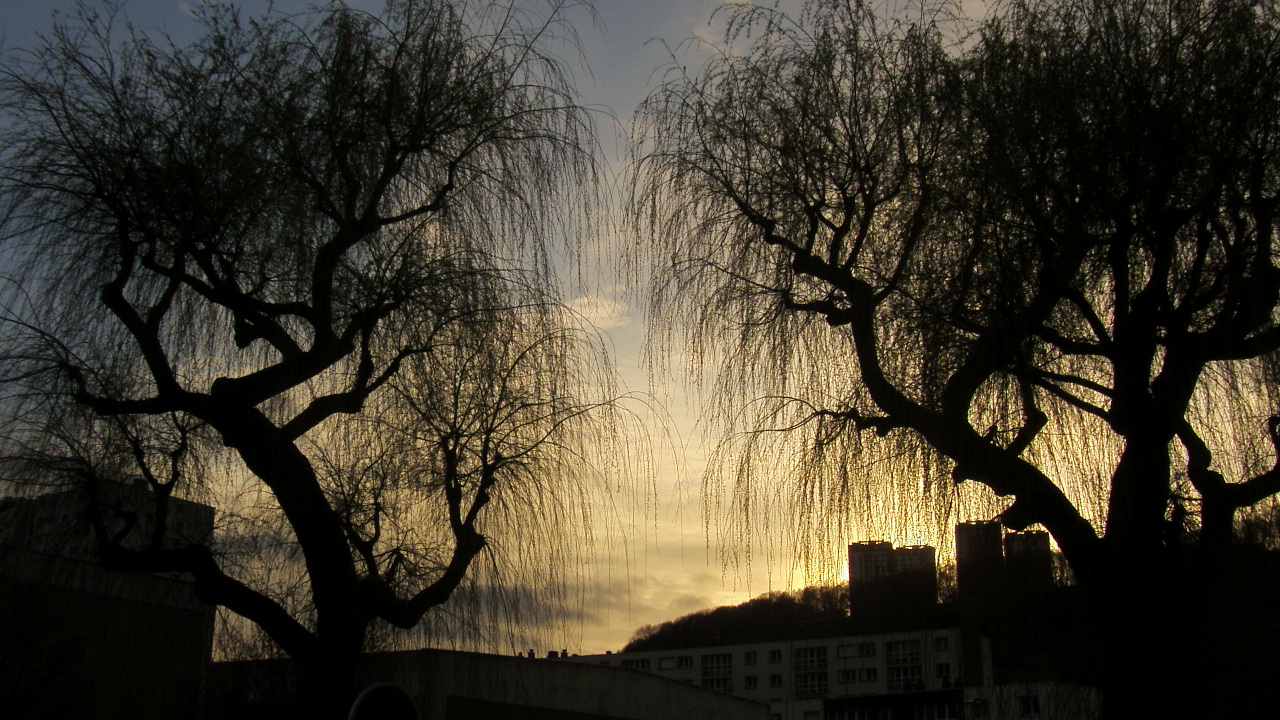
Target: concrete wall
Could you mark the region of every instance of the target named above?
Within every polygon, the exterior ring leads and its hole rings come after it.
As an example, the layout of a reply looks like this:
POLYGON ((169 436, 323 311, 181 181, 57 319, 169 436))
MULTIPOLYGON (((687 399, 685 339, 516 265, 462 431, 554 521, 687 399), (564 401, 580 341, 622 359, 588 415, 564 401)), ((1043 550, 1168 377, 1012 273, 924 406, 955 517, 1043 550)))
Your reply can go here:
POLYGON ((176 578, 108 572, 88 562, 63 558, 39 552, 0 546, 0 716, 31 719, 73 717, 141 720, 198 717, 205 671, 210 661, 214 608, 197 601, 191 583, 176 578))
MULTIPOLYGON (((581 664, 551 659, 538 659, 438 650, 368 654, 362 662, 361 686, 387 681, 403 689, 416 702, 422 720, 544 720, 701 720, 708 717, 729 720, 768 720, 768 706, 635 670, 581 664)), ((209 717, 241 720, 272 716, 289 703, 290 684, 287 661, 214 663, 209 717)))
MULTIPOLYGON (((0 499, 0 716, 30 718, 84 718, 141 720, 198 717, 205 673, 211 657, 214 608, 197 600, 191 578, 178 574, 142 574, 109 572, 98 566, 94 531, 85 519, 93 503, 84 488, 73 488, 34 497, 0 499)), ((115 509, 130 512, 139 522, 123 543, 136 548, 147 542, 155 513, 150 489, 133 484, 103 482, 97 499, 112 531, 125 528, 115 509)), ((212 507, 172 498, 166 546, 174 547, 209 536, 215 514, 212 507)))
POLYGON ((600 717, 633 720, 675 720, 705 718, 766 718, 765 705, 635 670, 578 664, 552 659, 534 659, 445 651, 420 651, 370 656, 369 668, 377 668, 417 699, 424 719, 461 720, 448 713, 450 697, 482 699, 506 704, 548 708, 600 717))

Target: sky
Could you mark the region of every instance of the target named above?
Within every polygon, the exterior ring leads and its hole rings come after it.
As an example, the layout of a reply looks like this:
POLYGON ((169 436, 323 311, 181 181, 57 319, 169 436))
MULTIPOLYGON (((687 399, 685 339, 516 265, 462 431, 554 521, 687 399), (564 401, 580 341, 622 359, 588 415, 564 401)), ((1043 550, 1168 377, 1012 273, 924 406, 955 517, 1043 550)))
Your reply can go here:
MULTIPOLYGON (((720 529, 704 524, 699 479, 709 451, 697 422, 698 404, 684 393, 679 380, 653 386, 643 360, 645 324, 631 299, 636 296, 604 267, 575 290, 572 304, 597 323, 612 345, 621 382, 627 390, 649 397, 664 408, 648 418, 656 473, 642 480, 641 502, 598 508, 597 520, 610 524, 611 547, 596 562, 580 628, 563 640, 572 652, 593 653, 620 649, 636 628, 714 606, 742 602, 761 593, 803 585, 808 580, 843 580, 843 542, 867 538, 847 538, 833 545, 825 577, 806 577, 787 563, 758 557, 744 566, 727 567, 718 560, 712 538, 720 529)), ((718 40, 720 29, 709 21, 720 0, 598 0, 599 27, 579 24, 588 72, 582 70, 577 82, 583 104, 609 110, 619 123, 603 121, 600 141, 607 176, 617 178, 625 169, 625 128, 635 108, 651 86, 656 71, 671 59, 668 49, 691 37, 718 40)), ((49 28, 53 11, 70 12, 73 0, 3 0, 0 4, 0 32, 5 50, 29 45, 36 33, 49 28)), ((138 27, 162 31, 179 38, 194 31, 190 3, 171 0, 132 0, 124 4, 128 16, 138 27)), ((266 5, 261 0, 240 0, 236 3, 252 14, 266 5)), ((275 5, 282 10, 302 9, 306 2, 282 0, 275 5)), ((374 1, 352 3, 377 7, 374 1)))

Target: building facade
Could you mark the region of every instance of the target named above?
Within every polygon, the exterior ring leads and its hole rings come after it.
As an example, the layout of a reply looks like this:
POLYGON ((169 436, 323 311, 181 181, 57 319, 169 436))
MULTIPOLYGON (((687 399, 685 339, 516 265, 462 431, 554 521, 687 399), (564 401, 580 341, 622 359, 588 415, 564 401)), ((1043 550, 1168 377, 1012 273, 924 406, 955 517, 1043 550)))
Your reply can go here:
MULTIPOLYGON (((390 684, 401 690, 414 706, 407 716, 425 720, 708 720, 768 720, 768 708, 762 703, 622 667, 443 650, 370 653, 362 657, 358 667, 359 683, 365 687, 390 684)), ((214 663, 206 720, 240 720, 287 717, 292 703, 292 667, 287 660, 214 663)))
MULTIPOLYGON (((635 669, 768 704, 772 720, 820 720, 838 717, 855 717, 860 709, 880 706, 878 698, 889 697, 912 718, 957 718, 967 693, 960 629, 939 629, 728 646, 577 656, 567 659, 573 662, 635 669)), ((991 677, 990 671, 976 672, 974 676, 991 677)), ((980 661, 990 663, 989 648, 980 661)))
MULTIPOLYGON (((30 498, 6 498, 0 502, 0 706, 9 716, 33 719, 75 717, 149 719, 198 717, 206 672, 211 659, 214 609, 197 598, 191 578, 178 574, 143 574, 110 572, 97 565, 95 532, 85 519, 96 501, 109 529, 128 546, 140 547, 152 533, 153 504, 149 489, 111 483, 92 501, 83 490, 71 489, 30 498)), ((213 529, 214 509, 205 505, 172 499, 165 545, 172 547, 209 536, 213 529)))
POLYGON ((938 587, 935 550, 932 546, 917 545, 894 548, 886 541, 856 542, 848 546, 849 574, 849 599, 851 616, 861 621, 874 622, 894 618, 919 625, 922 621, 922 614, 928 612, 938 601, 938 587))
POLYGON ((1042 531, 1007 532, 1004 537, 1005 563, 1005 570, 1008 583, 1011 588, 1023 592, 1046 592, 1054 586, 1054 565, 1049 533, 1042 531))
POLYGON ((995 521, 960 522, 955 528, 957 590, 961 599, 977 602, 986 602, 998 596, 1004 575, 1004 561, 1002 547, 1002 529, 1000 523, 995 521))

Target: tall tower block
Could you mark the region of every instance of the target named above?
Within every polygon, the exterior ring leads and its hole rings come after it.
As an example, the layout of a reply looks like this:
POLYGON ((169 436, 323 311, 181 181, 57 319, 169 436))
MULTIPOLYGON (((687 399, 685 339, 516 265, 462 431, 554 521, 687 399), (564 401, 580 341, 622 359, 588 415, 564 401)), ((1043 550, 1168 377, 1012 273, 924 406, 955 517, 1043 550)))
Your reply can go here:
POLYGON ((888 541, 866 541, 849 545, 849 596, 851 616, 868 627, 908 623, 929 613, 937 601, 937 576, 935 550, 929 546, 910 546, 894 549, 888 541))
POLYGON ((851 544, 848 548, 849 570, 849 578, 851 583, 878 580, 889 576, 894 573, 893 552, 892 544, 884 541, 866 541, 851 544))
POLYGON ((924 545, 914 545, 897 548, 893 552, 895 570, 903 590, 902 601, 915 606, 928 607, 936 604, 938 599, 938 578, 935 547, 924 545))
POLYGON ((1030 592, 1040 592, 1050 589, 1053 585, 1053 561, 1049 533, 1042 531, 1025 531, 1005 534, 1004 538, 1006 571, 1009 583, 1019 591, 1030 592))
POLYGON ((1001 527, 998 521, 971 521, 956 525, 956 566, 958 594, 962 600, 979 601, 993 597, 999 593, 1004 571, 1004 561, 1002 545, 1001 527))

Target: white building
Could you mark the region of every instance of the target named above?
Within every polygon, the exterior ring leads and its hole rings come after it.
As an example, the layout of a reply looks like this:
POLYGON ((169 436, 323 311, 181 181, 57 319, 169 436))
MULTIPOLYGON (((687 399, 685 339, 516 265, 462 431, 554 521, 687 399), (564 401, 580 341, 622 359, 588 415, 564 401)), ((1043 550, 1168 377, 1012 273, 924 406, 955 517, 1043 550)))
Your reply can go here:
POLYGON ((1019 720, 1075 720, 1101 717, 1101 691, 1095 687, 1052 681, 1029 682, 997 684, 981 697, 975 697, 969 701, 966 717, 984 717, 1019 720))
POLYGON ((962 653, 961 631, 957 628, 674 650, 647 651, 571 657, 569 661, 639 669, 768 704, 772 720, 820 720, 840 718, 905 718, 927 720, 959 717, 964 702, 984 696, 982 682, 966 683, 966 677, 991 679, 989 642, 982 638, 979 653, 962 653), (965 668, 966 654, 985 667, 965 668))
POLYGON ((991 720, 1084 720, 1100 717, 1100 692, 1095 688, 1052 681, 994 684, 989 640, 964 636, 958 627, 842 637, 570 657, 568 661, 641 670, 768 704, 771 720, 947 720, 982 717, 991 720), (962 644, 966 638, 976 645, 967 649, 962 644))

